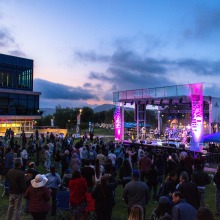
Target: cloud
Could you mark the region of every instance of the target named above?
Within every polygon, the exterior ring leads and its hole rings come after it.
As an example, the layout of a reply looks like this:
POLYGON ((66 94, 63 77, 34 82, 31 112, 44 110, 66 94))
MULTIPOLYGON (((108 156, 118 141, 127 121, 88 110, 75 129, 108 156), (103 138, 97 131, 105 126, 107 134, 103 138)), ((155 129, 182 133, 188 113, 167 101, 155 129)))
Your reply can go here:
POLYGON ((75 60, 81 61, 92 62, 108 62, 109 60, 109 56, 105 55, 101 55, 97 54, 93 51, 89 51, 85 53, 84 53, 80 51, 76 51, 75 50, 74 55, 75 60))
POLYGON ((100 99, 99 98, 92 90, 86 89, 79 87, 75 87, 67 86, 62 84, 50 82, 42 79, 34 79, 34 90, 42 92, 42 93, 41 97, 45 99, 58 100, 70 100, 74 101, 81 100, 87 101, 88 100, 94 100, 98 101, 100 99))
POLYGON ((184 29, 183 34, 184 38, 187 39, 203 39, 211 37, 216 37, 216 39, 219 39, 220 31, 220 8, 218 7, 211 8, 209 7, 204 8, 200 7, 198 8, 197 8, 193 22, 191 26, 184 29))
POLYGON ((0 48, 6 47, 10 46, 10 45, 15 43, 14 39, 13 38, 7 29, 1 28, 0 29, 0 48))

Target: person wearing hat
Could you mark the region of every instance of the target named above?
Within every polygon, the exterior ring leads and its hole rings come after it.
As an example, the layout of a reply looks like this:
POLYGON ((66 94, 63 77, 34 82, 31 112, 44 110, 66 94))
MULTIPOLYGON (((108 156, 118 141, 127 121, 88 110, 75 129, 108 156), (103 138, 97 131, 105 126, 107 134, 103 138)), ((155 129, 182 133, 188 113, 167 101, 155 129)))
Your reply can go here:
POLYGON ((144 211, 144 217, 145 215, 145 207, 147 204, 150 198, 150 194, 149 189, 146 183, 139 180, 140 175, 139 170, 133 170, 132 173, 132 181, 126 184, 123 193, 123 198, 126 203, 127 205, 128 203, 128 215, 130 214, 131 208, 135 205, 141 205, 144 211))
POLYGON ((158 220, 164 216, 167 215, 171 215, 172 205, 171 200, 166 196, 161 196, 159 199, 159 203, 157 208, 154 209, 151 215, 150 220, 158 220))
MULTIPOLYGON (((26 189, 28 189, 31 184, 31 180, 35 179, 36 175, 40 173, 35 169, 35 163, 33 162, 29 162, 28 164, 28 168, 25 172, 26 184, 26 189)), ((26 204, 25 211, 23 212, 27 213, 29 212, 28 209, 28 200, 26 200, 26 204)))
POLYGON ((34 220, 45 220, 50 208, 49 203, 51 194, 51 190, 49 189, 45 186, 48 180, 46 177, 40 174, 39 174, 37 175, 36 175, 35 179, 31 180, 31 184, 28 189, 25 193, 24 198, 28 200, 29 202, 29 211, 31 214, 34 220))

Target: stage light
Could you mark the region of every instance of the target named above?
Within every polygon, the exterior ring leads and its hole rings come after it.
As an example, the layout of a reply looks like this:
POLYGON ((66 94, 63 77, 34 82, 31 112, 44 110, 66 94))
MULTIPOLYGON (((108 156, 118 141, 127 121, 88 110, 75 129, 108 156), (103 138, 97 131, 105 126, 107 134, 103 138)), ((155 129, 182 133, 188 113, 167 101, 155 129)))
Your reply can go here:
POLYGON ((186 115, 182 114, 182 118, 186 117, 184 116, 186 115))
POLYGON ((172 104, 172 100, 173 101, 171 97, 169 100, 169 104, 172 104))
POLYGON ((131 105, 133 105, 134 101, 131 101, 131 105))
POLYGON ((151 105, 154 105, 154 100, 152 98, 151 105))
POLYGON ((182 104, 183 99, 181 97, 179 100, 180 105, 181 104, 182 104))
POLYGON ((141 103, 140 99, 138 102, 138 105, 142 104, 141 103))
POLYGON ((163 99, 160 100, 160 105, 162 105, 163 101, 163 99))
POLYGON ((160 115, 163 117, 164 117, 164 114, 160 115))
POLYGON ((150 100, 146 100, 146 105, 148 105, 149 101, 150 100))

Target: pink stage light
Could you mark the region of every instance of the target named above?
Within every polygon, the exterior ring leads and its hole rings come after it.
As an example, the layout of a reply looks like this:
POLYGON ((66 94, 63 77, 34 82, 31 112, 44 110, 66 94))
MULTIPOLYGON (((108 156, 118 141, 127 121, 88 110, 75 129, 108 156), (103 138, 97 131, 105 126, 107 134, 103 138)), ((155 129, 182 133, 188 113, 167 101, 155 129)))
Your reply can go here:
POLYGON ((192 131, 192 135, 194 142, 197 146, 191 146, 191 149, 194 150, 199 151, 201 150, 197 148, 199 143, 202 139, 204 131, 203 130, 203 89, 203 84, 201 83, 197 83, 199 84, 192 84, 191 87, 191 94, 192 112, 191 127, 192 131))
POLYGON ((122 127, 121 120, 122 122, 121 117, 121 111, 120 106, 116 106, 116 108, 114 114, 114 126, 115 136, 115 140, 121 140, 121 130, 122 128, 121 125, 122 127))

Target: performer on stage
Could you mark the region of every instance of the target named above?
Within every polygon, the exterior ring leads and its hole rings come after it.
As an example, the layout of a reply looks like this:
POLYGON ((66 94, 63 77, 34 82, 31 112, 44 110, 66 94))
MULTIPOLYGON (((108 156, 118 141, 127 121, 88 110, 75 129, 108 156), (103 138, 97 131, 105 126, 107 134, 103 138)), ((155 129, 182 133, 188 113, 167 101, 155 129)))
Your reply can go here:
POLYGON ((141 139, 144 140, 146 136, 146 128, 144 127, 142 127, 140 131, 141 133, 141 139))

